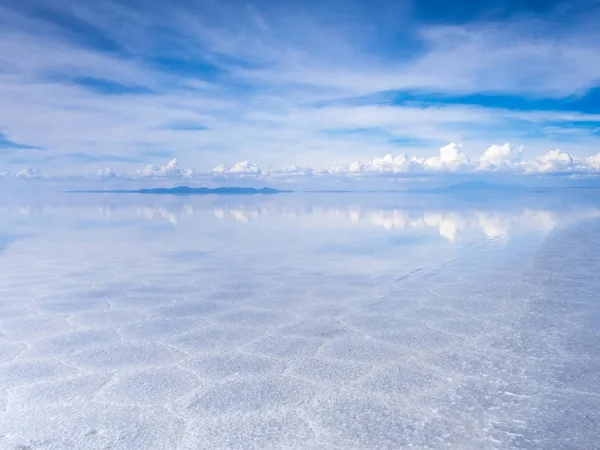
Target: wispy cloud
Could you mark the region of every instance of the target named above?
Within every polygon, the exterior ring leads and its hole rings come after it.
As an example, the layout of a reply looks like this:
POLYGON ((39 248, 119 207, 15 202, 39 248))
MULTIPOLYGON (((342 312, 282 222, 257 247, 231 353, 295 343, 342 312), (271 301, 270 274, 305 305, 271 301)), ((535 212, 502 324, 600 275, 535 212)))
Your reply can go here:
POLYGON ((41 150, 42 148, 40 147, 19 143, 9 139, 4 133, 0 133, 0 149, 5 151, 10 150, 41 150))
POLYGON ((0 178, 42 178, 43 175, 39 169, 28 168, 24 168, 15 172, 0 172, 0 178))
MULTIPOLYGON (((126 173, 146 159, 149 146, 177 155, 182 164, 202 172, 228 161, 222 172, 257 174, 255 166, 238 166, 235 161, 252 160, 264 167, 292 166, 290 173, 322 172, 358 159, 366 167, 376 167, 382 154, 412 154, 408 160, 427 169, 451 164, 496 168, 516 164, 516 152, 490 149, 478 164, 457 160, 459 153, 430 156, 430 149, 451 141, 463 143, 460 152, 474 154, 494 141, 517 142, 515 149, 525 146, 521 156, 529 161, 553 147, 578 156, 567 164, 572 171, 595 165, 584 158, 599 152, 600 115, 559 106, 590 94, 600 78, 596 9, 562 23, 554 14, 533 18, 516 14, 508 20, 428 21, 417 16, 409 2, 344 2, 344 7, 288 4, 212 2, 137 5, 112 0, 97 3, 64 1, 42 8, 34 2, 27 8, 16 5, 0 7, 0 125, 7 143, 46 148, 53 156, 43 171, 56 174, 87 171, 118 154, 122 159, 114 169, 126 173), (497 99, 502 95, 536 100, 530 108, 513 108, 497 99), (397 92, 416 94, 410 99, 398 102, 397 92)), ((535 166, 561 169, 556 156, 535 166)), ((4 153, 0 153, 0 163, 15 169, 4 153)))

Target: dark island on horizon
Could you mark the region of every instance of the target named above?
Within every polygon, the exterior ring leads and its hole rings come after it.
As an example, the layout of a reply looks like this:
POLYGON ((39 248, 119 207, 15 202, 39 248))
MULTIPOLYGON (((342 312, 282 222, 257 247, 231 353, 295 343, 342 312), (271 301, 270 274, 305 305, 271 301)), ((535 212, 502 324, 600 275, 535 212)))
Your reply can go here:
POLYGON ((153 188, 134 190, 87 190, 69 191, 73 193, 106 193, 129 194, 143 194, 166 195, 269 195, 283 193, 289 193, 294 192, 289 190, 279 190, 265 187, 260 189, 245 187, 220 187, 216 188, 179 186, 172 188, 153 188))

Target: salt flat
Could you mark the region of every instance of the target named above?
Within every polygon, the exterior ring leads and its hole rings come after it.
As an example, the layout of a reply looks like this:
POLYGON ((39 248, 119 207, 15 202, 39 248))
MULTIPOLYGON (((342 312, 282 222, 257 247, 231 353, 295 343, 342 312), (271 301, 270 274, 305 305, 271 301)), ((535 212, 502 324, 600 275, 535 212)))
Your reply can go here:
POLYGON ((0 448, 14 449, 199 449, 313 449, 438 448, 460 449, 598 449, 600 417, 600 205, 542 201, 536 198, 493 204, 453 204, 431 195, 421 202, 399 196, 309 197, 294 194, 282 198, 180 198, 64 197, 52 203, 13 204, 0 206, 0 448))

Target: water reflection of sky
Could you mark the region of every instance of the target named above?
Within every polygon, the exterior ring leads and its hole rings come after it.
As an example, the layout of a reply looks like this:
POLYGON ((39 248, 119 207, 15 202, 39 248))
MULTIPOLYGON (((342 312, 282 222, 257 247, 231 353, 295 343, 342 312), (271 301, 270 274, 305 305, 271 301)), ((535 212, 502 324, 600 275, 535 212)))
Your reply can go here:
MULTIPOLYGON (((373 210, 356 207, 344 209, 326 209, 314 208, 302 211, 287 210, 275 211, 267 209, 234 207, 229 209, 217 208, 213 210, 214 218, 226 220, 230 219, 244 223, 257 220, 273 220, 273 215, 292 220, 300 220, 308 216, 312 218, 342 225, 368 225, 402 233, 416 233, 424 229, 438 230, 440 236, 452 242, 464 233, 482 232, 486 237, 508 236, 511 230, 527 228, 532 232, 536 230, 542 233, 552 230, 559 221, 559 216, 555 211, 530 209, 498 212, 494 211, 415 211, 394 209, 390 210, 373 210)), ((589 208, 585 210, 569 211, 568 217, 582 216, 600 214, 600 209, 589 208)), ((173 223, 177 223, 177 216, 173 214, 167 216, 166 212, 162 210, 158 213, 163 217, 167 217, 173 223)), ((146 211, 146 216, 151 218, 158 214, 146 211)))
POLYGON ((600 389, 593 375, 600 343, 596 334, 598 321, 597 294, 599 207, 593 201, 534 199, 469 202, 435 196, 378 196, 172 197, 83 195, 58 197, 47 202, 18 198, 0 204, 0 400, 0 448, 35 447, 39 441, 58 448, 380 448, 570 448, 593 448, 600 418, 600 389))
POLYGON ((0 213, 5 219, 26 224, 45 220, 72 220, 81 224, 87 221, 113 223, 144 220, 168 223, 175 227, 188 223, 199 222, 203 227, 218 226, 217 221, 245 223, 258 222, 255 226, 320 229, 347 227, 363 228, 370 227, 405 235, 436 234, 452 243, 466 236, 507 237, 515 233, 547 233, 561 222, 597 216, 600 212, 600 206, 589 202, 578 204, 574 196, 573 202, 557 201, 540 205, 535 197, 529 203, 507 199, 501 205, 495 204, 488 205, 486 201, 466 204, 446 197, 405 195, 394 201, 384 194, 361 195, 354 202, 346 194, 337 199, 333 196, 286 196, 280 199, 243 197, 217 198, 174 197, 167 199, 157 196, 152 198, 136 196, 111 197, 88 195, 66 196, 54 204, 16 205, 0 205, 0 213))

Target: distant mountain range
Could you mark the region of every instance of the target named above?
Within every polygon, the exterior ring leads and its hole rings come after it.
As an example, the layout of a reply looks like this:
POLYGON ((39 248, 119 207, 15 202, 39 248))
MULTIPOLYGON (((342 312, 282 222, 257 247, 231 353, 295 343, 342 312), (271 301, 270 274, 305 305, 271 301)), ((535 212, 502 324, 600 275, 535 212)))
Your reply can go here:
POLYGON ((293 191, 279 190, 265 187, 260 189, 244 187, 222 187, 216 188, 198 187, 200 188, 182 186, 171 188, 156 188, 133 190, 99 190, 75 191, 71 192, 88 193, 107 193, 130 194, 143 194, 166 195, 253 195, 269 195, 283 193, 289 193, 293 191))
MULTIPOLYGON (((267 195, 285 193, 291 193, 294 191, 288 190, 281 190, 265 187, 260 189, 248 187, 220 187, 216 188, 198 187, 179 186, 171 188, 153 188, 134 190, 79 190, 70 192, 89 193, 143 194, 162 195, 267 195)), ((401 191, 380 191, 388 193, 397 192, 397 193, 442 194, 468 195, 485 193, 490 194, 494 194, 524 192, 535 192, 539 189, 524 186, 514 185, 493 184, 483 181, 468 181, 452 185, 424 188, 412 189, 401 191)), ((377 193, 378 191, 326 190, 320 190, 318 191, 301 191, 308 193, 328 193, 332 194, 353 193, 377 193)))

